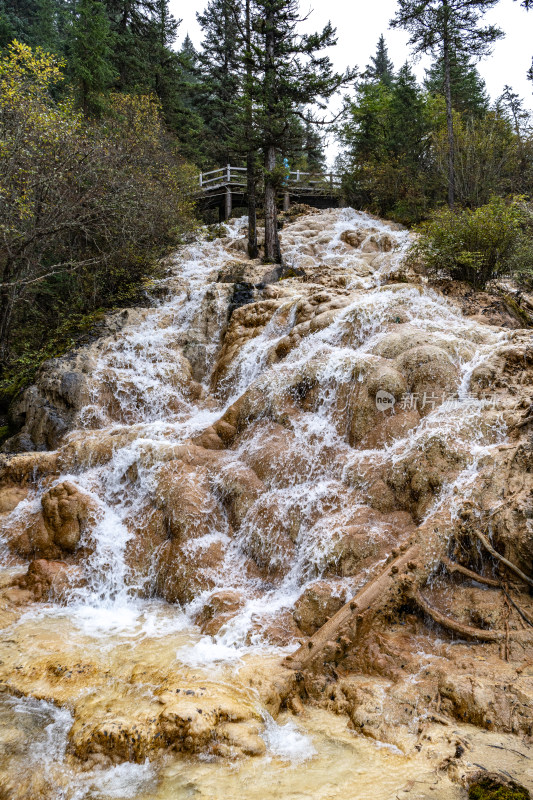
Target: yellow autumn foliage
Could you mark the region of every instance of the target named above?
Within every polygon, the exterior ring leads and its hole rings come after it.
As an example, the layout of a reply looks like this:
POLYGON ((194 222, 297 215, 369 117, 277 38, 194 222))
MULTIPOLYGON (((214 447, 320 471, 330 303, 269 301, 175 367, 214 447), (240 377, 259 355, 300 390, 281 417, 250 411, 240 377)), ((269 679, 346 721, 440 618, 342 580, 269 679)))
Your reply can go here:
POLYGON ((194 223, 191 190, 195 170, 180 157, 175 140, 165 129, 158 100, 152 95, 113 94, 106 100, 107 116, 90 122, 77 109, 63 82, 62 64, 55 56, 16 41, 0 56, 0 368, 12 359, 17 339, 12 333, 29 324, 46 337, 48 326, 61 326, 70 313, 87 314, 98 308, 138 301, 157 257, 194 223))

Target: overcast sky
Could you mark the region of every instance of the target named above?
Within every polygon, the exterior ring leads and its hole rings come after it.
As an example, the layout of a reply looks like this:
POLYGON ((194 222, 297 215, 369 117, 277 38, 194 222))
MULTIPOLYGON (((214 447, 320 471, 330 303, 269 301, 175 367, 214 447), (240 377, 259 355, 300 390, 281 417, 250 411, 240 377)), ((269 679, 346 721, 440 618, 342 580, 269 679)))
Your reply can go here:
MULTIPOLYGON (((319 30, 329 19, 337 30, 338 45, 330 50, 330 57, 339 71, 348 66, 364 68, 375 51, 377 41, 381 32, 385 35, 391 57, 397 69, 408 59, 412 61, 407 43, 407 35, 402 31, 389 29, 389 22, 398 6, 396 0, 313 0, 300 0, 301 12, 312 11, 309 19, 305 24, 307 30, 319 30)), ((509 84, 524 99, 526 107, 533 111, 533 85, 525 77, 533 56, 533 10, 528 13, 520 6, 520 0, 500 0, 496 8, 485 17, 486 22, 499 25, 507 35, 495 45, 493 55, 479 63, 479 69, 486 82, 489 93, 493 99, 500 95, 505 84, 509 84)), ((201 30, 196 21, 196 12, 203 10, 208 0, 191 0, 187 3, 177 0, 171 0, 171 9, 175 16, 182 19, 178 37, 179 43, 188 32, 196 47, 200 45, 202 38, 201 30)), ((423 78, 426 61, 413 65, 419 77, 423 78)))

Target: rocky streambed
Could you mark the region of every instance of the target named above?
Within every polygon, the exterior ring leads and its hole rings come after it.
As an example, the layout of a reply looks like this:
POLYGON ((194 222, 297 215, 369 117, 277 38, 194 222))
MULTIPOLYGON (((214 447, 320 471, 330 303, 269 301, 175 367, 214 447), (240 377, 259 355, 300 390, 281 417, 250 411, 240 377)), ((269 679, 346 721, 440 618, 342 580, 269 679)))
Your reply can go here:
POLYGON ((358 798, 465 798, 480 773, 533 788, 532 440, 529 419, 533 390, 533 337, 513 316, 470 296, 467 307, 403 263, 410 233, 350 209, 304 214, 286 222, 281 233, 285 270, 278 272, 245 257, 245 220, 234 221, 219 240, 202 236, 171 258, 154 307, 113 314, 98 340, 46 365, 11 411, 18 430, 0 457, 1 626, 0 675, 0 798, 358 798))

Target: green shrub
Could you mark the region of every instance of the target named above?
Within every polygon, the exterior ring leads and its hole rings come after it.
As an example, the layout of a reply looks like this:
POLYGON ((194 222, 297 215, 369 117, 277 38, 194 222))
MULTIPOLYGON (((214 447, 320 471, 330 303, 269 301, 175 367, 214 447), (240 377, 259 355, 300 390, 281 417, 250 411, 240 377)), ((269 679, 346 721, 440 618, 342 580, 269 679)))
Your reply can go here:
POLYGON ((493 197, 490 202, 474 210, 466 209, 457 210, 443 209, 435 212, 430 220, 418 227, 419 238, 412 249, 412 255, 423 262, 430 272, 447 275, 456 280, 466 281, 477 288, 482 288, 492 279, 517 271, 517 258, 528 242, 533 251, 533 237, 527 223, 531 215, 523 199, 519 197, 507 201, 499 197, 493 197))

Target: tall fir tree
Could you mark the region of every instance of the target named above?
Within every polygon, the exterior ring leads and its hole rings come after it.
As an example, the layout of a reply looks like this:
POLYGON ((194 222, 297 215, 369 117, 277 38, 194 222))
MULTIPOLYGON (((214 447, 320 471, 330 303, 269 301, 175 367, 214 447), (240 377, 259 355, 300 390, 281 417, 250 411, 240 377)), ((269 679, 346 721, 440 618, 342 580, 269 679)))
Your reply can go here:
POLYGON ((404 63, 393 84, 388 111, 389 124, 388 141, 389 152, 395 157, 405 159, 413 168, 421 166, 421 162, 428 150, 428 137, 430 128, 425 100, 415 76, 408 63, 404 63))
POLYGON ((146 38, 152 41, 148 55, 150 72, 145 79, 148 86, 152 86, 160 101, 168 126, 177 131, 183 120, 184 104, 181 90, 180 59, 178 53, 173 48, 180 22, 170 13, 168 0, 154 0, 154 4, 150 24, 147 28, 146 38))
POLYGON ((126 92, 142 90, 148 88, 154 90, 153 59, 154 35, 154 19, 156 8, 155 0, 105 0, 108 16, 115 45, 112 52, 112 61, 115 74, 115 89, 126 92))
POLYGON ((358 206, 369 208, 382 215, 389 215, 407 222, 417 221, 429 204, 431 124, 427 101, 409 65, 405 63, 389 87, 380 81, 366 81, 359 83, 356 97, 350 108, 348 118, 341 128, 341 138, 346 148, 339 165, 345 192, 350 201, 358 206))
POLYGON ((164 109, 168 125, 175 133, 180 141, 181 151, 186 158, 200 167, 206 167, 210 162, 208 153, 209 147, 207 132, 200 110, 200 102, 202 94, 202 82, 199 67, 198 54, 188 33, 177 53, 177 70, 174 76, 174 95, 175 101, 168 111, 164 109))
MULTIPOLYGON (((472 117, 481 117, 489 110, 489 97, 486 90, 485 82, 481 77, 475 65, 471 62, 466 54, 453 52, 450 57, 450 82, 452 106, 455 111, 466 114, 472 117)), ((427 91, 435 95, 445 95, 445 75, 444 62, 442 58, 437 58, 426 72, 424 84, 427 91)))
POLYGON ((103 110, 103 96, 112 84, 114 75, 111 60, 111 53, 113 40, 105 7, 101 0, 78 0, 76 7, 69 48, 69 62, 71 77, 75 87, 78 103, 86 116, 98 114, 103 110))
POLYGON ((379 38, 376 50, 376 54, 370 58, 371 63, 366 68, 363 77, 368 80, 373 80, 380 81, 387 85, 391 85, 394 78, 394 66, 388 54, 388 50, 383 33, 379 38))
POLYGON ((448 139, 448 201, 450 208, 455 205, 455 193, 454 142, 451 67, 453 58, 463 55, 475 60, 489 53, 494 42, 503 35, 501 30, 494 26, 479 27, 479 23, 484 14, 495 6, 499 0, 398 0, 399 8, 391 23, 392 27, 401 27, 407 30, 410 35, 409 43, 413 46, 415 54, 428 53, 442 60, 443 65, 448 139))
POLYGON ((258 257, 257 218, 257 201, 256 197, 257 189, 257 151, 256 132, 254 124, 254 61, 251 0, 245 0, 244 11, 244 69, 243 102, 241 114, 243 121, 244 140, 246 144, 246 165, 248 212, 248 241, 247 248, 249 258, 254 259, 258 257))
POLYGON ((202 50, 199 55, 199 62, 203 85, 202 114, 211 139, 212 151, 212 160, 214 164, 224 164, 229 163, 236 158, 240 161, 245 157, 245 153, 238 140, 240 106, 239 102, 243 88, 243 81, 245 46, 243 39, 243 16, 240 0, 210 0, 203 14, 196 15, 203 32, 202 50))
POLYGON ((9 44, 16 36, 14 22, 8 10, 5 0, 0 0, 0 48, 3 48, 9 44))
POLYGON ((317 55, 325 48, 333 46, 336 42, 335 32, 329 22, 320 33, 301 34, 296 30, 301 17, 297 0, 254 0, 255 26, 258 33, 257 64, 255 99, 257 103, 259 138, 264 157, 265 191, 264 205, 265 213, 265 258, 266 262, 281 263, 281 255, 277 226, 276 194, 284 179, 284 170, 277 166, 277 156, 283 150, 290 127, 290 120, 294 114, 309 122, 311 117, 302 110, 317 103, 324 108, 325 102, 346 82, 353 80, 354 76, 350 71, 343 75, 335 73, 328 55, 317 55))

